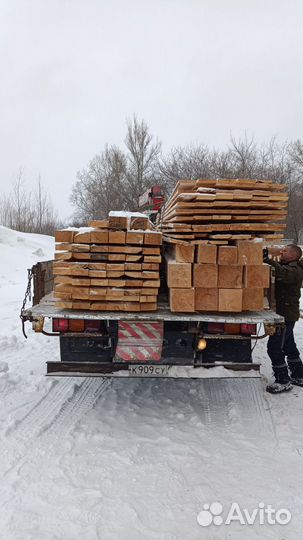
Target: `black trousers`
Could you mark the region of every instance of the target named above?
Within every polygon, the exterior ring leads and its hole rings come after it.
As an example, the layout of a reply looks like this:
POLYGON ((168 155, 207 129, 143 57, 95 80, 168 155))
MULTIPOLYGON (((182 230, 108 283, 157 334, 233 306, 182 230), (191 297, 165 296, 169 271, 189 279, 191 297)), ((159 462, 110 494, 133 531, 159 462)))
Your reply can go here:
POLYGON ((278 326, 276 333, 272 336, 269 337, 267 347, 268 354, 271 360, 274 375, 277 382, 284 383, 290 381, 290 376, 296 378, 303 378, 303 364, 294 339, 294 328, 295 322, 286 322, 284 329, 278 326))

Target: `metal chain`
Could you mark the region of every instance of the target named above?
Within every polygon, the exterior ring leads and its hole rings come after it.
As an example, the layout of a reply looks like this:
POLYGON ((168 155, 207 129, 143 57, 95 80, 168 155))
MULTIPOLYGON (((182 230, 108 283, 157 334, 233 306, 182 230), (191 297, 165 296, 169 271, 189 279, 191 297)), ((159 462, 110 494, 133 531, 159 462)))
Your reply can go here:
POLYGON ((25 307, 28 299, 30 302, 32 297, 31 290, 31 285, 34 272, 32 269, 28 269, 28 282, 24 298, 21 309, 20 314, 20 318, 23 319, 23 315, 25 310, 25 307))

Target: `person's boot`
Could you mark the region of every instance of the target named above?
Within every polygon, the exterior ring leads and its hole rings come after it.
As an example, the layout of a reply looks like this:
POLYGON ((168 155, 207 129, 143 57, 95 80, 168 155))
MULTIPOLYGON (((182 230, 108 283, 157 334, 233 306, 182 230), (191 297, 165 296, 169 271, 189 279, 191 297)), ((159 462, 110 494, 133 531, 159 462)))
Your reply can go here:
POLYGON ((268 392, 272 394, 276 394, 290 391, 293 387, 290 381, 282 382, 275 381, 275 382, 269 385, 267 385, 266 390, 268 392))
POLYGON ((298 386, 303 387, 303 378, 300 378, 290 377, 290 380, 292 384, 298 386))
POLYGON ((288 364, 290 371, 291 374, 290 379, 292 384, 303 387, 303 364, 301 359, 300 358, 296 358, 294 359, 288 359, 288 364))
POLYGON ((277 365, 273 365, 273 373, 275 378, 275 382, 266 386, 266 391, 273 394, 276 394, 290 391, 292 389, 292 385, 290 381, 287 364, 284 362, 277 365))

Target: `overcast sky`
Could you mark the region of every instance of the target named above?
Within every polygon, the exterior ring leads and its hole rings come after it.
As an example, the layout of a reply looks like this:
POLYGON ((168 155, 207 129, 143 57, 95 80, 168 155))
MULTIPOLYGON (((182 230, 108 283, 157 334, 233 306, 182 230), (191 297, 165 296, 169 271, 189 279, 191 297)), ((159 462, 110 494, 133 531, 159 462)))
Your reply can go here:
POLYGON ((61 218, 67 218, 73 211, 68 199, 78 170, 86 166, 91 158, 103 148, 106 142, 122 145, 126 131, 125 120, 134 113, 146 120, 151 130, 163 143, 164 149, 195 142, 224 147, 232 134, 238 138, 246 132, 261 142, 276 134, 280 140, 302 137, 302 33, 302 16, 299 0, 21 0, 0 0, 0 57, 1 73, 0 96, 1 119, 0 128, 0 193, 9 189, 19 168, 23 168, 28 185, 40 175, 61 218))

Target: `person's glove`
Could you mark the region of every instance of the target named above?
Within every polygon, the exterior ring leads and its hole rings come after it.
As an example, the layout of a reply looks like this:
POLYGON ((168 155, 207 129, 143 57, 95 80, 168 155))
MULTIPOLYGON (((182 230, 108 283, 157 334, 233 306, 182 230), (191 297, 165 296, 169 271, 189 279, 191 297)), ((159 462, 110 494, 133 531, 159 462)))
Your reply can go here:
POLYGON ((269 259, 269 253, 268 248, 264 248, 263 251, 263 262, 267 263, 269 259))

